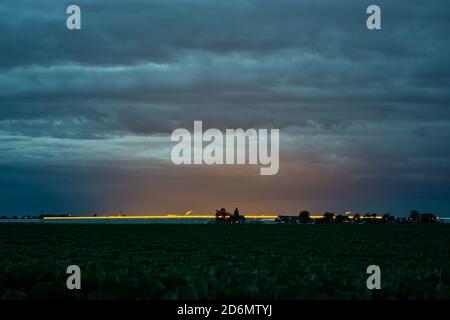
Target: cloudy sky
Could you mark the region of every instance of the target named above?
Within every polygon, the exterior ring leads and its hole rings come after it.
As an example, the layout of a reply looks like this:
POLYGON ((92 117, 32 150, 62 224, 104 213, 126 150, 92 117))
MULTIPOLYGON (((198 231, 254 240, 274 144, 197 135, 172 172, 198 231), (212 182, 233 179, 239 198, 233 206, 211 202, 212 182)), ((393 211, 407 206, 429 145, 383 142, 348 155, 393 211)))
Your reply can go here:
POLYGON ((61 213, 83 214, 124 212, 134 214, 194 211, 209 212, 221 207, 239 207, 243 212, 262 213, 284 212, 294 214, 303 208, 319 214, 327 210, 335 211, 388 212, 402 216, 415 209, 448 215, 450 208, 450 39, 450 7, 447 0, 370 1, 206 0, 53 1, 49 0, 7 0, 0 3, 0 214, 61 213), (202 120, 206 128, 280 128, 280 174, 273 176, 260 176, 258 166, 174 166, 170 160, 170 133, 177 128, 192 129, 194 120, 202 120), (66 7, 75 3, 82 8, 82 31, 69 31, 66 27, 66 7), (382 9, 382 31, 369 31, 366 27, 366 7, 377 3, 382 9))

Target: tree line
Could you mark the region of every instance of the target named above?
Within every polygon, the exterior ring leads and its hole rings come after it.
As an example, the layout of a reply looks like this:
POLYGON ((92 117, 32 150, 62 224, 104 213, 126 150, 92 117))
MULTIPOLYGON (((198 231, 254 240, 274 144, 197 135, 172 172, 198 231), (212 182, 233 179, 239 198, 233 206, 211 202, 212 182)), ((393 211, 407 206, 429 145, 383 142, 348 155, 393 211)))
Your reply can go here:
MULTIPOLYGON (((357 213, 353 214, 336 214, 332 212, 325 212, 320 218, 316 217, 311 217, 310 212, 306 210, 301 210, 298 216, 280 215, 273 221, 277 223, 292 224, 377 224, 428 224, 441 222, 439 218, 433 213, 421 213, 413 209, 408 217, 397 217, 387 213, 382 215, 378 215, 375 213, 369 213, 361 214, 357 213)), ((235 209, 233 214, 227 212, 225 208, 221 208, 220 210, 216 210, 216 218, 215 223, 222 224, 241 224, 246 222, 245 216, 240 214, 238 208, 235 209)))

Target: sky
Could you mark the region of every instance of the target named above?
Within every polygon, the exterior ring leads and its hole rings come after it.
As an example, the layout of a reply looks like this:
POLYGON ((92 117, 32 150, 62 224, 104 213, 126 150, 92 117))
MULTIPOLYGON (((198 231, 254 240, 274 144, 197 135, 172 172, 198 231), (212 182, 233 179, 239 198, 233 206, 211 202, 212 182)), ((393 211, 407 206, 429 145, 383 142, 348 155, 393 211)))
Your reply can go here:
POLYGON ((210 213, 221 207, 255 213, 297 213, 305 208, 313 213, 355 211, 406 215, 414 209, 450 216, 450 39, 450 7, 447 0, 370 1, 206 0, 53 1, 49 0, 5 0, 0 5, 0 215, 18 215, 48 213, 95 214, 156 214, 192 210, 196 213, 210 213), (172 131, 178 128, 192 129, 194 120, 202 120, 204 128, 280 128, 280 169, 277 175, 261 176, 257 166, 175 166, 170 159, 172 131), (379 4, 382 14, 382 30, 369 31, 366 27, 366 8, 371 4, 379 4), (66 27, 66 7, 75 3, 81 7, 82 30, 69 31, 66 27))

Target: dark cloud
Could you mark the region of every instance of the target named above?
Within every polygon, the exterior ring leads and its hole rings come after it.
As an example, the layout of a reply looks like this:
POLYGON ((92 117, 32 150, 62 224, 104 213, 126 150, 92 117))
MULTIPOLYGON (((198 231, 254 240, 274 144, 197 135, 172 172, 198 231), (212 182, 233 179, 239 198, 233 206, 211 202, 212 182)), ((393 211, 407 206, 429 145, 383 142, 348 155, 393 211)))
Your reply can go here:
POLYGON ((450 137, 450 68, 448 31, 450 8, 445 1, 377 1, 382 9, 382 30, 371 32, 365 28, 365 10, 371 1, 243 1, 176 0, 138 1, 77 1, 82 10, 82 31, 68 31, 65 27, 65 10, 69 2, 19 0, 0 4, 0 147, 2 154, 0 171, 3 211, 19 212, 42 209, 85 212, 120 208, 138 212, 167 210, 194 207, 202 210, 235 203, 249 210, 295 210, 302 205, 318 210, 363 209, 365 205, 376 210, 397 210, 404 214, 411 206, 443 213, 450 209, 449 180, 450 154, 445 143, 450 137), (280 175, 269 179, 260 176, 251 168, 173 168, 168 159, 171 145, 166 138, 174 128, 191 128, 194 120, 204 120, 205 126, 220 128, 281 128, 282 135, 280 175))

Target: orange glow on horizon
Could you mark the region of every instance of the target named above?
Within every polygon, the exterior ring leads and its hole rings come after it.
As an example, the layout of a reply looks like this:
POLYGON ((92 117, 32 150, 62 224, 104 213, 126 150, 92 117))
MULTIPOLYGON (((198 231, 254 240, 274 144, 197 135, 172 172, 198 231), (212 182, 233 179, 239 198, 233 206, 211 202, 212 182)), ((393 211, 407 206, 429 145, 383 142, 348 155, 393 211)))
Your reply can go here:
MULTIPOLYGON (((102 216, 66 216, 56 217, 58 216, 50 217, 43 217, 44 220, 50 220, 73 219, 215 219, 217 216, 209 214, 201 215, 184 215, 168 214, 166 215, 136 215, 126 216, 122 215, 102 216)), ((250 219, 275 219, 280 215, 260 215, 250 214, 248 215, 244 214, 243 217, 250 219)), ((319 219, 324 217, 322 216, 313 215, 309 217, 313 219, 319 219)), ((381 216, 377 216, 375 217, 368 217, 368 219, 381 219, 381 216)), ((361 219, 365 219, 363 216, 361 219)))
MULTIPOLYGON (((135 216, 120 216, 122 215, 116 216, 75 216, 63 217, 65 216, 57 217, 44 217, 43 219, 47 220, 70 219, 214 219, 217 217, 214 215, 182 215, 169 214, 165 215, 147 215, 139 216, 141 215, 135 216)), ((268 219, 274 219, 278 217, 277 215, 244 215, 246 218, 253 219, 263 218, 268 219)))

